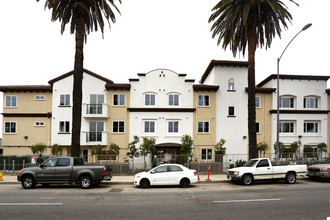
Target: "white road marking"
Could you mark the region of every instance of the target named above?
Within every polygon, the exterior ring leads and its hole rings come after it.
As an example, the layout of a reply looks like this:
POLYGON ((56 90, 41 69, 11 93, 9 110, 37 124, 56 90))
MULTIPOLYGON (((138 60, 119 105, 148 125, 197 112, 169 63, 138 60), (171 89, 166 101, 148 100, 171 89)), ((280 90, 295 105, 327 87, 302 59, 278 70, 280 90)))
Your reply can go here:
POLYGON ((49 206, 56 206, 63 205, 63 203, 0 203, 0 206, 46 206, 44 205, 49 206))
POLYGON ((233 200, 217 201, 213 201, 213 203, 232 203, 247 202, 255 202, 270 201, 279 201, 282 199, 278 198, 273 198, 275 199, 258 199, 242 200, 233 200))

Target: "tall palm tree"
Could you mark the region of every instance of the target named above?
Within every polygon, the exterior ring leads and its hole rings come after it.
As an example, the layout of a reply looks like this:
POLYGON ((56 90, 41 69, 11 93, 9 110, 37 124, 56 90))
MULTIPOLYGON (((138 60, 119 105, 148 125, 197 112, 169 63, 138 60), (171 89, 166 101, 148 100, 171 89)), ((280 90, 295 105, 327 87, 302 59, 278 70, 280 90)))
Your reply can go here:
MULTIPOLYGON (((113 24, 116 20, 113 8, 119 13, 121 13, 115 4, 115 0, 46 0, 45 4, 45 8, 52 10, 52 15, 51 20, 54 21, 59 20, 61 23, 61 33, 62 35, 67 24, 70 23, 70 30, 71 34, 75 34, 76 49, 75 53, 74 70, 73 96, 72 119, 71 156, 80 156, 80 142, 81 122, 82 100, 83 61, 84 40, 86 43, 87 35, 92 31, 97 31, 99 27, 103 36, 104 30, 104 18, 106 19, 110 28, 110 19, 113 24)), ((122 0, 118 0, 120 4, 122 0)))
MULTIPOLYGON (((225 50, 229 44, 234 56, 236 56, 238 50, 245 54, 246 45, 248 45, 248 123, 249 145, 249 158, 257 157, 257 152, 255 114, 255 54, 257 46, 261 48, 266 44, 266 49, 271 46, 272 39, 277 35, 281 37, 282 26, 287 30, 287 21, 291 22, 292 17, 288 10, 286 5, 281 0, 220 0, 220 2, 216 4, 212 10, 213 12, 209 19, 209 23, 213 22, 211 29, 212 35, 213 38, 218 36, 218 45, 222 42, 222 46, 225 50)), ((297 5, 293 0, 289 0, 297 5)))

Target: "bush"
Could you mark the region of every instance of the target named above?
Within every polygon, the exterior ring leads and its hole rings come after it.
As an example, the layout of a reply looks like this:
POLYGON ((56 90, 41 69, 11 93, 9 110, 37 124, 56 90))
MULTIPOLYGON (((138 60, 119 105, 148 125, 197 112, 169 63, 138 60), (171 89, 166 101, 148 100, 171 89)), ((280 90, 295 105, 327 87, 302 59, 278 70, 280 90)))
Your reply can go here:
POLYGON ((239 167, 243 166, 246 162, 245 160, 239 159, 241 160, 237 160, 235 163, 235 167, 239 167))

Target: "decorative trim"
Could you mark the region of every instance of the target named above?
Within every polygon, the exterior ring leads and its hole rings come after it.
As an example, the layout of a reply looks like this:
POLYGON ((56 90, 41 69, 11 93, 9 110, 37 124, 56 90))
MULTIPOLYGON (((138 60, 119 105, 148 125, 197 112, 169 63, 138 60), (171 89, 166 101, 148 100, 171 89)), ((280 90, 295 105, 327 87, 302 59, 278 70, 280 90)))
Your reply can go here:
POLYGON ((45 117, 50 118, 52 115, 52 113, 48 112, 50 113, 3 113, 1 114, 5 117, 45 117))
POLYGON ((213 91, 215 92, 219 90, 220 86, 210 85, 199 84, 197 85, 193 85, 194 92, 195 91, 213 91))
MULTIPOLYGON (((289 114, 328 114, 330 111, 330 110, 280 110, 280 113, 289 114)), ((273 114, 277 113, 277 110, 271 110, 269 111, 272 115, 273 114)))
MULTIPOLYGON (((327 81, 330 77, 330 76, 311 75, 284 75, 283 74, 279 75, 280 80, 281 79, 296 80, 314 80, 319 81, 317 80, 323 81, 327 81)), ((277 74, 273 74, 271 75, 257 85, 257 87, 261 87, 271 80, 277 79, 277 74)))
POLYGON ((197 109, 193 108, 128 108, 126 109, 130 112, 193 112, 197 109))

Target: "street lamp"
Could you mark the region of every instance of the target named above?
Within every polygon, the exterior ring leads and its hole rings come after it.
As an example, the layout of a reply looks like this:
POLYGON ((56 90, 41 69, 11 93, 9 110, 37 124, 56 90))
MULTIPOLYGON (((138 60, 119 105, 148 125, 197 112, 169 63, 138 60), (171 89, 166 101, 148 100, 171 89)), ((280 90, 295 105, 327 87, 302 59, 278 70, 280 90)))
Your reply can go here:
POLYGON ((279 64, 282 57, 284 53, 293 40, 303 31, 307 30, 308 28, 312 26, 312 23, 310 23, 306 25, 291 39, 291 40, 287 45, 280 56, 277 60, 277 126, 276 147, 276 164, 279 165, 279 144, 280 146, 279 137, 279 131, 280 127, 279 116, 280 113, 279 108, 279 72, 279 64))

